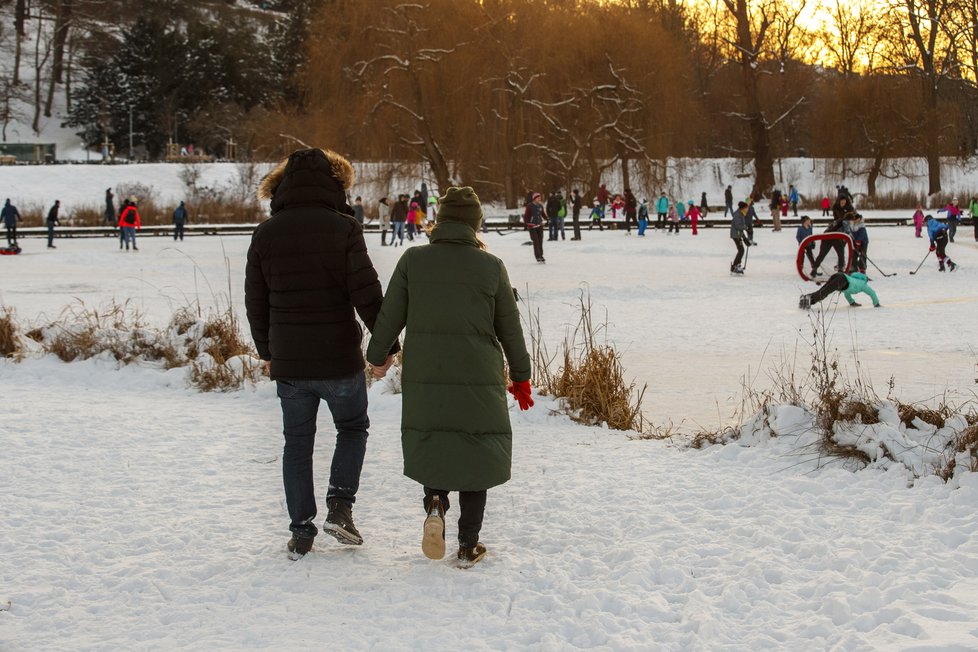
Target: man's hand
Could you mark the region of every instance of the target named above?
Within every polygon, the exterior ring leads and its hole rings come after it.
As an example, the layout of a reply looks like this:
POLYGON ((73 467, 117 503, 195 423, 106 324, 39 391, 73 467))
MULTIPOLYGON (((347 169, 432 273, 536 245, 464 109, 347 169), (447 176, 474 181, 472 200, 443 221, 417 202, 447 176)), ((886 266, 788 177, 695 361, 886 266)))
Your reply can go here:
POLYGON ((270 371, 271 361, 266 360, 262 362, 262 370, 264 375, 266 376, 270 376, 270 371))
POLYGON ((394 355, 388 355, 383 365, 379 366, 371 365, 372 376, 376 379, 381 379, 385 377, 387 372, 394 362, 394 355))

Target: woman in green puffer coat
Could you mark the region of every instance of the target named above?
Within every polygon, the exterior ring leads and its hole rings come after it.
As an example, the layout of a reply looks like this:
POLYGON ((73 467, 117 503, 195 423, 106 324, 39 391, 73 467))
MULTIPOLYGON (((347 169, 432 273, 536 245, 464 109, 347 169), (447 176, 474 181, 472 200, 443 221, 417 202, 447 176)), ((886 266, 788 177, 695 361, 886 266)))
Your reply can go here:
POLYGON ((472 564, 486 553, 479 540, 488 489, 510 479, 512 438, 503 361, 509 364, 510 390, 524 410, 530 408, 530 364, 515 298, 503 261, 488 253, 476 234, 482 220, 481 202, 471 188, 449 188, 439 206, 429 245, 406 250, 393 271, 366 355, 376 377, 383 377, 390 365, 389 349, 404 328, 402 387, 402 445, 405 474, 423 485, 426 515, 422 548, 427 557, 440 560, 445 554, 444 513, 449 508, 448 491, 459 491, 458 559, 472 564))

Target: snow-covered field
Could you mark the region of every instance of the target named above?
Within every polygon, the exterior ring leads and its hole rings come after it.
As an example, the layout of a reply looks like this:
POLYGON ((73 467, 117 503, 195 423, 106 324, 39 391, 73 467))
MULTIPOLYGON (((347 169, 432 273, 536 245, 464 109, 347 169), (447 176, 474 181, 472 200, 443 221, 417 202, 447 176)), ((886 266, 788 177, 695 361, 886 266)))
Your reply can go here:
MULTIPOLYGON (((0 433, 0 649, 290 649, 318 644, 340 649, 875 650, 978 650, 977 474, 960 473, 946 484, 933 476, 913 482, 903 467, 852 473, 834 465, 817 469, 801 434, 693 451, 572 423, 546 397, 525 414, 514 407, 513 481, 490 492, 483 538, 491 554, 471 571, 425 559, 420 552, 420 489, 400 474, 399 399, 379 383, 370 390, 371 435, 355 515, 366 544, 354 550, 321 537, 313 554, 295 563, 286 558, 287 522, 280 476, 280 411, 271 383, 229 394, 201 394, 187 388, 184 372, 95 361, 66 364, 47 357, 0 363, 0 394, 5 416, 0 433)), ((688 429, 726 425, 739 405, 743 381, 763 388, 770 370, 792 359, 802 375, 808 368, 809 315, 795 306, 803 284, 794 271, 794 232, 759 230, 743 279, 727 275, 732 248, 725 229, 704 229, 698 237, 585 232, 582 242, 546 243, 547 265, 536 264, 522 234, 485 236, 541 322, 551 349, 577 320, 579 293, 587 287, 597 316, 608 314, 607 338, 622 352, 626 375, 648 385, 643 411, 654 422, 688 429)), ((845 361, 856 345, 861 366, 882 396, 892 375, 895 396, 905 401, 974 399, 976 360, 972 334, 978 310, 978 247, 969 226, 948 250, 961 269, 939 275, 932 255, 917 275, 909 276, 928 250, 911 228, 870 228, 870 257, 893 278, 870 271, 884 308, 853 308, 829 300, 831 342, 845 361)), ((126 299, 161 327, 174 309, 198 298, 205 307, 232 303, 241 316, 245 237, 195 237, 182 242, 143 237, 138 254, 120 252, 114 239, 59 240, 55 251, 29 239, 21 256, 0 257, 0 299, 25 323, 54 317, 77 298, 92 307, 126 299)), ((384 281, 401 253, 370 235, 371 255, 384 281)), ((316 462, 322 491, 331 451, 330 423, 324 413, 316 462)))

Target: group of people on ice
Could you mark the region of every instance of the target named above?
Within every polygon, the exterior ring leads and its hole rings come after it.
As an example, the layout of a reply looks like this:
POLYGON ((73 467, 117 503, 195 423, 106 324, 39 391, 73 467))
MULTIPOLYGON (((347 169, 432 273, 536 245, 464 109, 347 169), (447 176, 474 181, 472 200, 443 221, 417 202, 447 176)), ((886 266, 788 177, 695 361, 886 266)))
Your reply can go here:
MULTIPOLYGON (((388 233, 390 233, 390 246, 403 246, 405 238, 410 242, 423 235, 427 237, 429 228, 434 225, 439 199, 435 193, 429 192, 427 184, 423 182, 420 189, 415 190, 413 194, 399 193, 393 204, 386 195, 379 200, 379 219, 381 234, 381 246, 388 246, 388 233)), ((363 212, 361 198, 357 196, 354 206, 354 216, 362 225, 363 221, 363 212)))

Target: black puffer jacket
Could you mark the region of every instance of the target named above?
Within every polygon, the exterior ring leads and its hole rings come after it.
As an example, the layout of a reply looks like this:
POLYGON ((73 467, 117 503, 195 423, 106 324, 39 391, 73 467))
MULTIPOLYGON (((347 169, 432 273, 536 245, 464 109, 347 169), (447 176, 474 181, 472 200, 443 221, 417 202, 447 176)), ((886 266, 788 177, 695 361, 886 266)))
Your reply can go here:
POLYGON ((362 231, 346 201, 345 191, 352 183, 353 172, 347 161, 334 153, 315 149, 297 151, 268 175, 259 193, 271 199, 272 217, 255 229, 247 257, 244 300, 253 338, 261 359, 270 360, 272 379, 317 379, 347 376, 365 368, 361 347, 362 332, 354 314, 354 309, 371 331, 382 302, 382 289, 366 249, 362 231))

